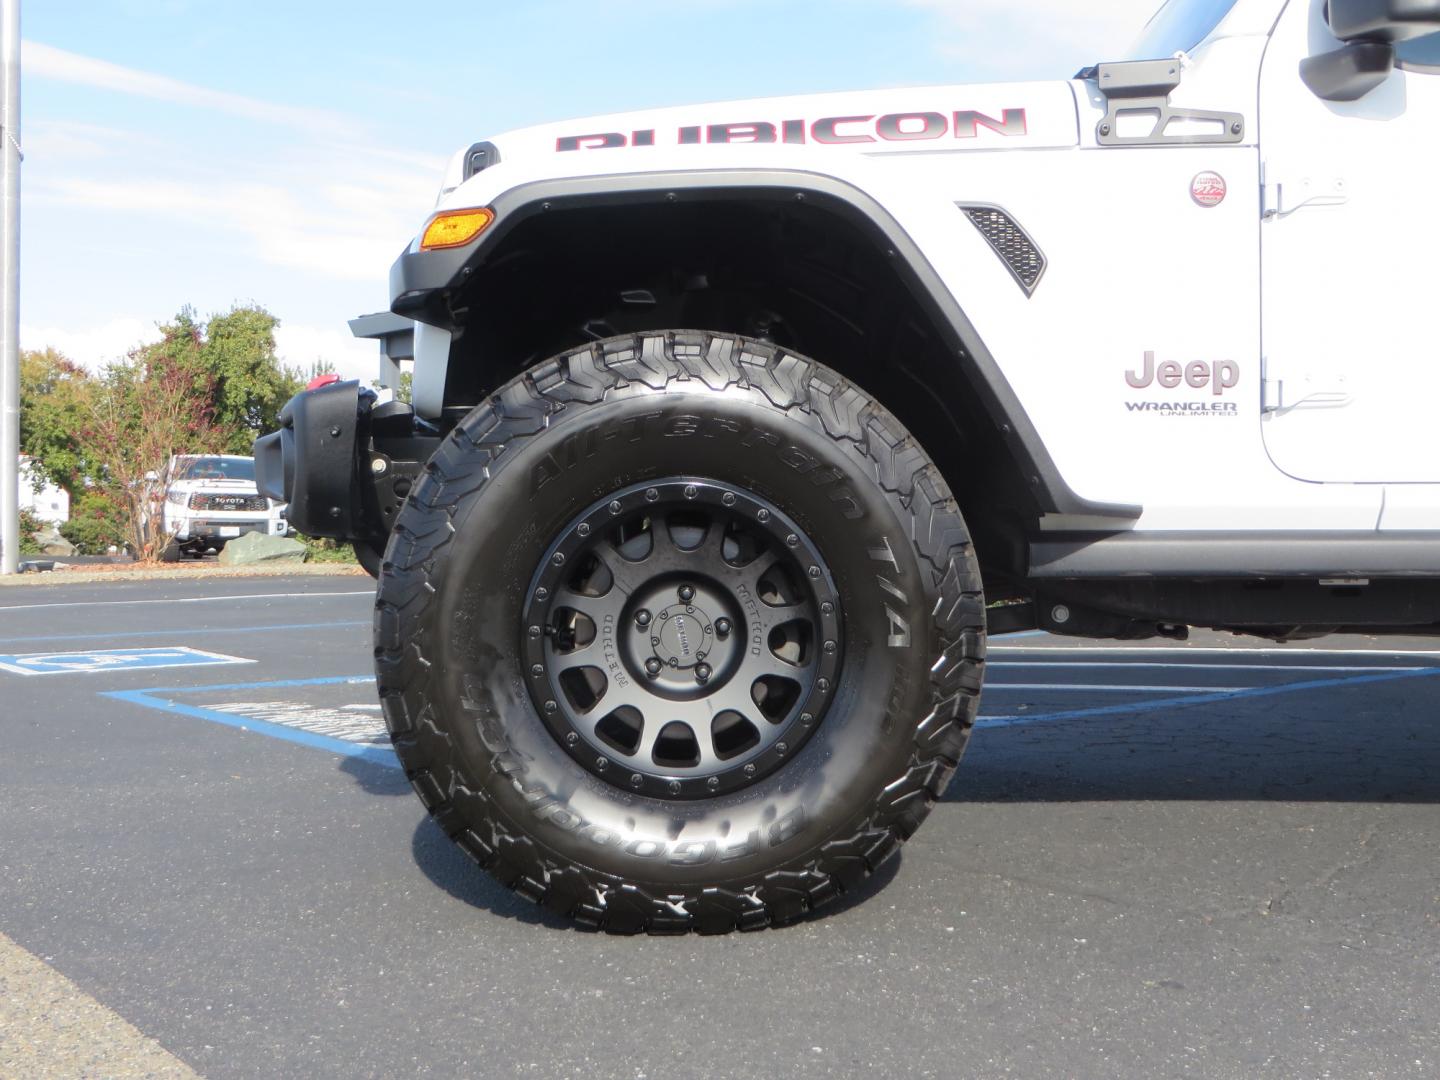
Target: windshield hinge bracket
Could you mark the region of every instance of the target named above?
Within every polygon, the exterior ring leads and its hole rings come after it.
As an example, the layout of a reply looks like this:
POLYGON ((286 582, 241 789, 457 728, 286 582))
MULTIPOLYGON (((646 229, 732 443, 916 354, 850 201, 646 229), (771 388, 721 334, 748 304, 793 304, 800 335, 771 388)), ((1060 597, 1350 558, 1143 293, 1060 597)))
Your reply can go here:
POLYGON ((1245 121, 1240 113, 1175 108, 1169 104, 1169 96, 1182 82, 1182 58, 1178 56, 1167 60, 1134 61, 1099 64, 1080 73, 1081 77, 1094 80, 1099 93, 1107 102, 1107 115, 1097 124, 1096 139, 1100 146, 1149 146, 1241 143, 1245 135, 1245 121))

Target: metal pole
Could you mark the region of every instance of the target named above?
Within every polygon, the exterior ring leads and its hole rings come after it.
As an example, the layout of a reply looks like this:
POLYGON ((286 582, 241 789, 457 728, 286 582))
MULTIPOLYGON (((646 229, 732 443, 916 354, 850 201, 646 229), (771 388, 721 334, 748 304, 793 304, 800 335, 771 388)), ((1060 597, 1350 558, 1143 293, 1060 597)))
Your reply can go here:
POLYGON ((20 0, 0 0, 0 105, 0 229, 0 574, 18 573, 19 541, 19 354, 18 331, 19 316, 20 100, 20 0))

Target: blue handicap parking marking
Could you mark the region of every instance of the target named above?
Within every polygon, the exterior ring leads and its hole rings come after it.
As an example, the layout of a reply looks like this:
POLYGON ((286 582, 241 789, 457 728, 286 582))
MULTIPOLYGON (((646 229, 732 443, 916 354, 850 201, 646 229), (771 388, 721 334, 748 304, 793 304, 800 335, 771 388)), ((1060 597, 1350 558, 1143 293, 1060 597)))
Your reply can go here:
POLYGON ((22 675, 42 675, 112 673, 148 669, 254 663, 250 659, 184 647, 144 648, 20 654, 0 654, 0 670, 22 675))

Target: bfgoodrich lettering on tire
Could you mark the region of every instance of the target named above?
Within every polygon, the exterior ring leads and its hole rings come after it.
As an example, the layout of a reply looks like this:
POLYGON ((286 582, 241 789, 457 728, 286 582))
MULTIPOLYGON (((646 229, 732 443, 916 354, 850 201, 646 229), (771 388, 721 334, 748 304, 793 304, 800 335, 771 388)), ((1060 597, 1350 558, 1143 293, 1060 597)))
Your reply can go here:
POLYGON ((747 338, 675 331, 604 341, 542 363, 473 410, 434 456, 396 523, 381 572, 375 630, 378 682, 395 748, 417 793, 445 832, 503 883, 556 911, 613 932, 722 932, 788 923, 865 879, 918 827, 958 764, 975 715, 983 664, 984 612, 979 573, 960 514, 934 466, 893 417, 863 392, 816 362, 747 338))

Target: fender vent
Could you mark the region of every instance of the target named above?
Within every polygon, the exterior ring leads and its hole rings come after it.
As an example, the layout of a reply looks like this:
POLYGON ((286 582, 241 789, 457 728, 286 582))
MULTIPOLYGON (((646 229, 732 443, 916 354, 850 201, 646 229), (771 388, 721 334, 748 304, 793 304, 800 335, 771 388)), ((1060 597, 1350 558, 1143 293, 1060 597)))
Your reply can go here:
POLYGON ((995 206, 957 204, 972 222, 995 251, 1027 296, 1033 295, 1047 267, 1047 260, 1036 244, 1005 210, 995 206))

